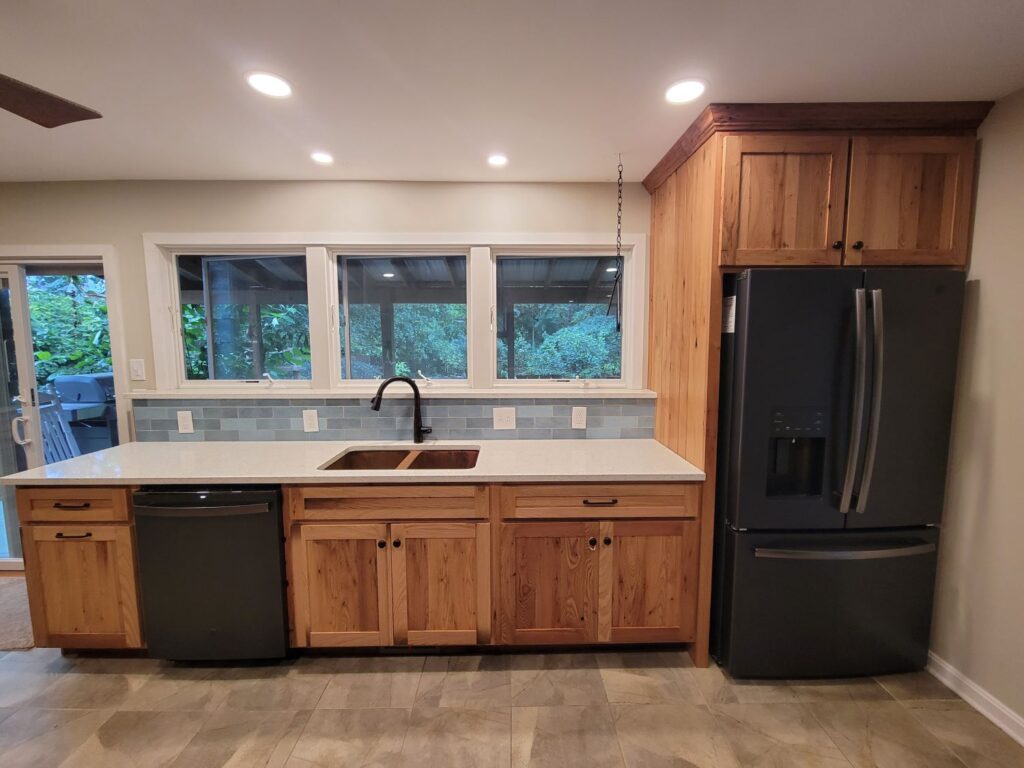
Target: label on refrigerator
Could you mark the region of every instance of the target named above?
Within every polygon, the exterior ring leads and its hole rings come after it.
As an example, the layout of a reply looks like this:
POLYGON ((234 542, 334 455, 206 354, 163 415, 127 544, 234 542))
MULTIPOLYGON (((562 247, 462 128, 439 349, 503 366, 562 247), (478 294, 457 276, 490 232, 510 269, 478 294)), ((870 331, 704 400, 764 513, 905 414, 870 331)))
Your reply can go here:
POLYGON ((731 334, 735 333, 736 306, 736 295, 724 297, 723 304, 722 329, 722 334, 731 334))

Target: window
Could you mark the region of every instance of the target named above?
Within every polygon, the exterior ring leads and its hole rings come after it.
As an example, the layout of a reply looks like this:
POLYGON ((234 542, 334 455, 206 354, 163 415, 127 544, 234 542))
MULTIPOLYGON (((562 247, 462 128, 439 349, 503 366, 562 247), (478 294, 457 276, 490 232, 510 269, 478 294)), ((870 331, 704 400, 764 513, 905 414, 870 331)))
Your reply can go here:
POLYGON ((617 316, 621 282, 615 283, 621 267, 613 256, 573 256, 541 257, 497 256, 496 314, 497 379, 622 379, 622 335, 617 316))
POLYGON ((306 258, 298 255, 178 255, 177 262, 185 372, 187 380, 310 380, 311 360, 306 258))
POLYGON ((373 379, 398 375, 436 379, 467 379, 467 314, 466 257, 454 255, 422 256, 358 256, 340 255, 338 259, 339 290, 341 297, 341 375, 343 379, 373 379))

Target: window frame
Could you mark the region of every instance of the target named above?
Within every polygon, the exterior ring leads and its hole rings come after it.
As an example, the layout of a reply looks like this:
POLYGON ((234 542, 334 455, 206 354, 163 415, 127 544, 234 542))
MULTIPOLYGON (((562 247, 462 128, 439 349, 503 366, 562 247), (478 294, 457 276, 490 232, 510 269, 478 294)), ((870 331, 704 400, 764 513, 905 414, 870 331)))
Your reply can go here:
POLYGON ((469 396, 528 396, 532 390, 543 396, 574 396, 593 390, 612 391, 625 396, 646 396, 648 260, 645 234, 623 233, 622 376, 618 379, 498 379, 497 374, 497 257, 615 256, 615 244, 611 236, 588 233, 418 233, 383 235, 376 233, 206 233, 145 233, 143 237, 153 352, 152 367, 155 389, 132 388, 136 397, 243 397, 297 394, 349 397, 368 396, 377 390, 377 379, 342 379, 339 273, 338 256, 467 256, 467 380, 433 380, 420 388, 440 395, 469 396), (306 258, 312 377, 308 380, 247 381, 241 380, 189 380, 186 376, 177 271, 177 255, 302 255, 306 258))

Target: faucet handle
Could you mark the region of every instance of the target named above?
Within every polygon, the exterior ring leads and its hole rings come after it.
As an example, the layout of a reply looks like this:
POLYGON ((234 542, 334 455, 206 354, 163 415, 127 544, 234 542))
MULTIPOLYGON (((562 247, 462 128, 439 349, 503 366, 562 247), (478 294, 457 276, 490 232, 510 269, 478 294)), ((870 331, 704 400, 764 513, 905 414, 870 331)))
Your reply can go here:
POLYGON ((420 427, 419 431, 420 433, 421 434, 428 434, 432 433, 432 427, 427 426, 425 427, 420 427))

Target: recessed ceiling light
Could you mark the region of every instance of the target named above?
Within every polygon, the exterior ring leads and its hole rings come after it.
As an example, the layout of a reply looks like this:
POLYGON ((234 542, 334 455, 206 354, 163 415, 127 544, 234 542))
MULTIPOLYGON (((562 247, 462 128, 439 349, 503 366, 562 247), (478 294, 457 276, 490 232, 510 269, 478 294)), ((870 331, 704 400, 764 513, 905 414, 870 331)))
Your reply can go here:
POLYGON ((385 272, 387 273, 382 273, 382 277, 385 278, 393 278, 395 277, 395 273, 389 272, 385 272))
POLYGON ((329 153, 324 151, 313 151, 310 156, 313 161, 322 165, 329 165, 333 164, 334 160, 333 156, 329 153))
POLYGON ((607 267, 605 271, 609 273, 614 273, 618 271, 618 268, 614 266, 610 266, 612 267, 607 267))
POLYGON ((493 153, 487 157, 487 163, 493 167, 503 167, 508 164, 508 160, 507 156, 501 153, 493 153))
POLYGON ((687 79, 676 83, 670 86, 665 93, 665 99, 670 103, 677 104, 690 102, 701 96, 705 90, 706 85, 703 81, 695 79, 687 79))
POLYGON ((251 72, 246 75, 246 80, 251 87, 262 94, 275 98, 284 98, 290 96, 292 92, 292 88, 288 82, 279 76, 266 72, 251 72))

